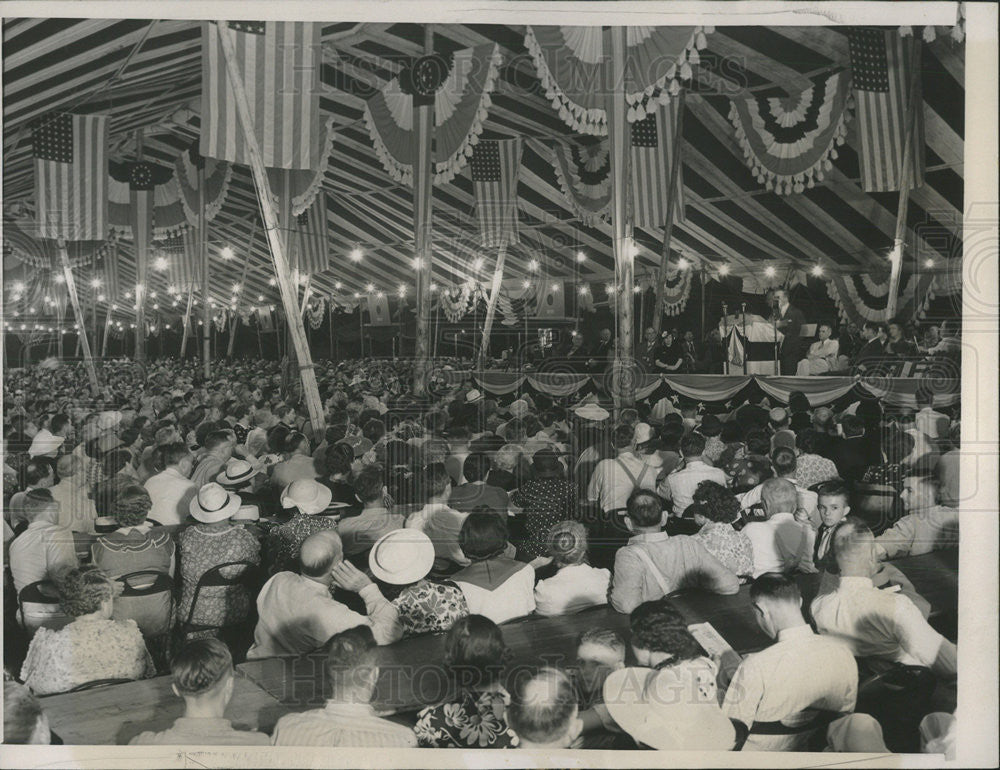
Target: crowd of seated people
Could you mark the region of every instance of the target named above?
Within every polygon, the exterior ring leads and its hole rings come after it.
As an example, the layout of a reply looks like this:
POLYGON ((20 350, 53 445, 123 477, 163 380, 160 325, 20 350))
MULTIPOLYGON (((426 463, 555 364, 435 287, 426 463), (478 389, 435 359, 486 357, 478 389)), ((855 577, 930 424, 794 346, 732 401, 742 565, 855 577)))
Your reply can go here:
POLYGON ((70 367, 21 370, 5 379, 5 579, 15 600, 5 607, 6 720, 27 743, 48 736, 42 697, 103 681, 169 675, 186 711, 169 730, 143 733, 137 743, 512 748, 610 748, 877 751, 914 749, 926 708, 902 726, 889 709, 863 709, 866 678, 890 667, 925 672, 936 687, 951 687, 956 673, 956 642, 928 620, 932 609, 892 560, 958 547, 958 415, 922 393, 915 408, 887 409, 870 399, 836 410, 791 393, 786 406, 746 403, 705 415, 694 404, 655 397, 612 415, 591 397, 571 406, 539 393, 499 402, 460 382, 445 385, 418 411, 397 364, 344 362, 320 370, 326 432, 312 434, 304 407, 267 364, 220 364, 215 380, 195 381, 191 367, 163 361, 144 374, 106 364, 107 401, 91 410, 70 367), (236 730, 225 718, 237 662, 316 652, 325 656, 330 697, 320 709, 286 715, 266 734, 236 730), (376 648, 426 634, 444 634, 441 665, 456 684, 453 696, 390 720, 377 714, 373 702, 380 673, 376 648), (575 660, 561 667, 540 659, 531 671, 509 680, 504 627, 533 615, 556 617, 600 607, 629 616, 629 635, 595 626, 580 637, 575 660), (742 658, 706 653, 671 598, 692 590, 747 602, 771 646, 742 658), (127 576, 151 572, 167 581, 170 645, 154 634, 127 576), (817 597, 805 605, 794 576, 821 572, 817 597), (662 697, 679 687, 683 701, 662 697))

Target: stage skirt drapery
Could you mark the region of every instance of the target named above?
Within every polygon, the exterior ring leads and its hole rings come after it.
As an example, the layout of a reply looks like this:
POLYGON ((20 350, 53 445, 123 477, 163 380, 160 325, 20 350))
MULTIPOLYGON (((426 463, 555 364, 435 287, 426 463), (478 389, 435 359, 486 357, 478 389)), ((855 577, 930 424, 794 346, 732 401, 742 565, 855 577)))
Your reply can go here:
MULTIPOLYGON (((915 407, 918 389, 934 392, 936 406, 951 406, 959 400, 961 391, 959 380, 951 378, 934 379, 899 377, 872 377, 866 378, 843 376, 790 377, 749 375, 648 375, 637 375, 635 392, 638 399, 647 398, 663 385, 685 398, 706 403, 731 401, 746 388, 755 384, 774 402, 787 403, 790 393, 797 391, 805 393, 812 406, 829 404, 853 392, 857 397, 876 398, 892 407, 915 407)), ((528 387, 555 397, 574 395, 590 384, 599 393, 607 394, 610 378, 600 374, 547 373, 527 374, 512 372, 487 371, 469 373, 474 384, 493 396, 505 396, 528 387)))

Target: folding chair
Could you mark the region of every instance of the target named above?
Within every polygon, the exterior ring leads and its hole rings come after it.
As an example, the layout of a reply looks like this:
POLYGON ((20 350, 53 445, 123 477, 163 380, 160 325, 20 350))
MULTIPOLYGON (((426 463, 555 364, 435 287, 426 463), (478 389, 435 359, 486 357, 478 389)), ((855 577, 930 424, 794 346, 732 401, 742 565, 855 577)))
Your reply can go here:
POLYGON ((46 579, 26 585, 18 594, 18 615, 19 621, 29 636, 33 636, 36 630, 41 627, 59 629, 69 624, 75 619, 63 610, 54 584, 46 579))
POLYGON ((203 573, 196 586, 186 618, 179 626, 179 633, 182 639, 195 632, 212 632, 233 631, 238 633, 249 630, 251 634, 256 621, 256 612, 253 599, 256 595, 260 582, 260 566, 251 562, 243 560, 219 564, 203 573), (236 589, 241 587, 247 591, 251 600, 247 617, 230 623, 216 624, 197 623, 193 620, 197 615, 198 601, 203 591, 210 588, 236 589))

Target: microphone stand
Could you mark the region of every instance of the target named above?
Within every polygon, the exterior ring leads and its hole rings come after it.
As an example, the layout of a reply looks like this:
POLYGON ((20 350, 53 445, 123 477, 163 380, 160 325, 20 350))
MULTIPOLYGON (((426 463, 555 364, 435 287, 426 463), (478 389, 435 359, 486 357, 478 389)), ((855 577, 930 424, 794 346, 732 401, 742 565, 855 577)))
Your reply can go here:
POLYGON ((749 341, 746 332, 746 304, 744 301, 741 305, 743 328, 744 344, 745 348, 743 358, 743 373, 747 375, 748 367, 749 341))
POLYGON ((730 361, 729 360, 727 345, 728 329, 727 304, 726 301, 721 303, 723 320, 724 332, 722 340, 724 349, 725 373, 729 374, 730 361))

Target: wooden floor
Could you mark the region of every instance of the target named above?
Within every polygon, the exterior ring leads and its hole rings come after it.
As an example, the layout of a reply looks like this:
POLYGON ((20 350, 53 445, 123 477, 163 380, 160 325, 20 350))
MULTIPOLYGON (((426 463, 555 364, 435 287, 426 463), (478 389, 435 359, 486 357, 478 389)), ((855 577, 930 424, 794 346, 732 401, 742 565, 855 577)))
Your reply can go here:
MULTIPOLYGON (((165 730, 182 712, 182 701, 172 693, 169 676, 40 699, 54 731, 68 744, 123 744, 143 730, 165 730)), ((317 707, 323 703, 323 654, 252 661, 239 665, 236 690, 227 714, 235 726, 270 731, 281 714, 317 707)), ((405 713, 446 698, 453 689, 442 663, 444 634, 416 636, 379 649, 381 672, 373 704, 382 713, 405 713)), ((578 633, 592 627, 611 627, 628 636, 628 617, 604 606, 573 615, 548 618, 533 616, 501 626, 511 654, 507 672, 508 684, 540 663, 566 665, 573 660, 578 633)), ((709 621, 735 650, 743 655, 763 648, 772 642, 758 629, 749 601, 749 588, 744 586, 739 593, 728 597, 692 592, 671 598, 690 623, 709 621)), ((894 561, 932 606, 932 620, 954 613, 958 603, 957 551, 943 551, 894 561)), ((806 604, 815 594, 820 578, 815 575, 797 576, 806 604)))

